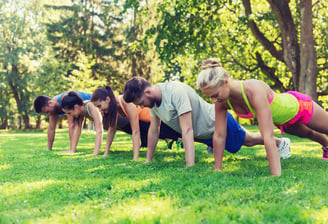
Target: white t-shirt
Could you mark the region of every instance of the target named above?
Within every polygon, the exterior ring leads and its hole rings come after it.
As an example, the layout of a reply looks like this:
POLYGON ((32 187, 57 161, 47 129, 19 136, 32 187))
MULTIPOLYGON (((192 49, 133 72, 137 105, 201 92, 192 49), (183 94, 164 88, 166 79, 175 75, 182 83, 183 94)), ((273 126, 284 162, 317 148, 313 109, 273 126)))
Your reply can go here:
POLYGON ((195 90, 186 84, 176 81, 169 81, 171 82, 159 83, 154 86, 161 88, 162 98, 161 104, 158 108, 155 104, 150 110, 150 115, 153 117, 157 117, 160 119, 167 125, 176 131, 182 133, 179 121, 179 116, 187 112, 191 111, 192 115, 192 125, 195 138, 202 139, 211 139, 214 132, 215 126, 215 111, 214 104, 210 104, 205 101, 197 94, 195 90))

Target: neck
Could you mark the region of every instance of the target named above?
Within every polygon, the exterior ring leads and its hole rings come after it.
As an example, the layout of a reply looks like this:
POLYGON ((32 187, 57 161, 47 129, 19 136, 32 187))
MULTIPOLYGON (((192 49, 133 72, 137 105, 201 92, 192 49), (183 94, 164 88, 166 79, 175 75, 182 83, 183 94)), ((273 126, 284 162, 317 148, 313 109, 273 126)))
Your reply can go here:
POLYGON ((162 92, 160 88, 158 87, 154 87, 153 90, 155 103, 158 108, 161 104, 162 98, 162 92))
POLYGON ((240 81, 238 80, 236 80, 229 78, 229 82, 230 94, 230 98, 232 98, 239 97, 241 93, 240 85, 240 81))
POLYGON ((86 104, 83 104, 80 108, 81 111, 83 116, 84 116, 88 114, 87 111, 86 104))

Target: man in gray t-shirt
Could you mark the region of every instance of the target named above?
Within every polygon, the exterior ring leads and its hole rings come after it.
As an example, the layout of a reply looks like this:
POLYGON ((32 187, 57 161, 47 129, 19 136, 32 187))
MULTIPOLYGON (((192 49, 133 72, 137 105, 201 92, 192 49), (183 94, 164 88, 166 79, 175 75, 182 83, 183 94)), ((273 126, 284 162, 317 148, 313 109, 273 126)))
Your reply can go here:
POLYGON ((192 122, 193 136, 198 139, 211 139, 214 131, 215 116, 214 105, 208 103, 202 99, 200 97, 191 87, 183 83, 175 81, 171 81, 173 82, 159 83, 153 86, 156 88, 159 88, 162 94, 161 102, 159 106, 155 105, 150 109, 151 117, 156 117, 162 120, 162 121, 173 129, 180 133, 182 133, 179 120, 182 115, 189 112, 192 112, 191 117, 192 122))
MULTIPOLYGON (((186 166, 193 165, 195 156, 194 139, 208 145, 213 146, 212 139, 215 127, 215 110, 214 105, 210 104, 205 101, 197 94, 193 88, 181 82, 174 81, 152 85, 146 80, 140 77, 135 77, 126 82, 124 88, 123 97, 126 102, 132 102, 137 105, 150 108, 151 122, 148 133, 147 163, 152 160, 158 139, 160 122, 162 121, 177 132, 181 133, 185 150, 186 166)), ((248 132, 237 123, 229 112, 227 120, 227 132, 225 149, 232 153, 237 152, 243 144, 249 146, 263 144, 263 140, 260 133, 254 133, 248 132)), ((276 139, 278 146, 282 140, 276 139)))

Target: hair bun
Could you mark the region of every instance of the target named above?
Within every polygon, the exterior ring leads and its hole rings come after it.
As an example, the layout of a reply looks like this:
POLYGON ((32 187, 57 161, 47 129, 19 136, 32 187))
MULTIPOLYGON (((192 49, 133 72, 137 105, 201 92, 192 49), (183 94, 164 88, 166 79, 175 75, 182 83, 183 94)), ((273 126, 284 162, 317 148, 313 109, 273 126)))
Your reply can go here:
POLYGON ((201 69, 204 70, 209 68, 220 67, 221 67, 219 60, 216 58, 210 58, 204 61, 203 62, 201 66, 201 69))

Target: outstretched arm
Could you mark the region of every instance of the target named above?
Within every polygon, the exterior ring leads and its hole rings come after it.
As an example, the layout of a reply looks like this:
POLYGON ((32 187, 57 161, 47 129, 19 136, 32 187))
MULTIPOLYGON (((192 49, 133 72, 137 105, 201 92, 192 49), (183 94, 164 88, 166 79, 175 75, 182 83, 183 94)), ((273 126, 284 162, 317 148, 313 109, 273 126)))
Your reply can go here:
POLYGON ((137 110, 135 105, 131 103, 127 103, 123 102, 125 103, 123 104, 128 115, 132 131, 133 150, 133 159, 136 160, 139 158, 140 144, 140 136, 139 119, 137 110))
POLYGON ((82 125, 84 118, 83 116, 78 117, 80 118, 75 118, 74 121, 74 127, 72 131, 72 136, 70 142, 70 148, 69 152, 71 153, 75 153, 76 152, 76 148, 81 134, 82 126, 82 125))
POLYGON ((52 148, 55 136, 55 131, 58 118, 58 115, 56 114, 51 114, 49 118, 49 125, 47 131, 48 139, 48 143, 47 150, 52 150, 52 148))
POLYGON ((215 130, 213 136, 213 151, 215 162, 215 170, 222 170, 222 166, 225 147, 227 131, 227 109, 223 108, 222 104, 217 102, 216 104, 215 102, 215 130))
POLYGON ((155 150, 158 140, 160 129, 160 124, 161 122, 159 118, 151 117, 151 121, 150 126, 148 132, 147 155, 146 162, 151 162, 153 158, 155 150))
POLYGON ((114 125, 113 126, 109 126, 108 129, 107 135, 106 144, 104 155, 104 156, 108 156, 109 155, 109 151, 113 141, 116 131, 116 130, 118 119, 117 114, 116 116, 116 120, 114 125))
POLYGON ((267 156, 272 176, 277 175, 281 175, 281 167, 280 160, 276 143, 274 135, 274 131, 272 115, 271 109, 266 95, 262 93, 265 92, 265 89, 260 87, 254 88, 247 89, 250 96, 248 96, 249 102, 256 112, 259 125, 260 132, 263 138, 267 156))
POLYGON ((67 119, 69 131, 69 138, 71 142, 71 140, 73 135, 74 125, 74 117, 70 115, 67 115, 67 119))
POLYGON ((101 146, 103 136, 102 119, 100 112, 92 103, 88 103, 88 106, 92 117, 95 124, 96 135, 95 138, 95 145, 94 150, 92 154, 92 155, 96 155, 99 154, 99 153, 101 146))
POLYGON ((191 113, 193 112, 188 112, 179 116, 179 121, 182 132, 182 138, 185 150, 185 152, 186 166, 190 166, 194 165, 195 157, 194 137, 192 125, 192 118, 191 113))

